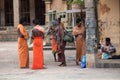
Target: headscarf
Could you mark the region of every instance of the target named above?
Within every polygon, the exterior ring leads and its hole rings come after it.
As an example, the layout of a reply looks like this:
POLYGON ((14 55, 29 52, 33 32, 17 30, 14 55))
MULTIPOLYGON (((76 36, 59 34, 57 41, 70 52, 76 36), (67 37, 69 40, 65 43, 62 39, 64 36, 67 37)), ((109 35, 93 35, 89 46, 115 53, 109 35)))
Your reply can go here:
POLYGON ((53 20, 52 23, 54 25, 59 25, 58 21, 57 20, 53 20))

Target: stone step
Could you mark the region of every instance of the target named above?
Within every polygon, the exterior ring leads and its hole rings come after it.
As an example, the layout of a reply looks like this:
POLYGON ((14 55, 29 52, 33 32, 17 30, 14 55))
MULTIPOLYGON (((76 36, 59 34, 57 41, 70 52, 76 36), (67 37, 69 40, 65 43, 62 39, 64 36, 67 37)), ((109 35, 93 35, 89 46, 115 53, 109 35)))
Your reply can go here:
POLYGON ((97 68, 120 68, 120 59, 110 59, 106 60, 97 60, 96 65, 97 68))
POLYGON ((17 35, 15 34, 0 34, 0 41, 17 41, 17 35))
MULTIPOLYGON (((76 48, 73 46, 66 46, 66 50, 74 50, 76 48)), ((44 46, 43 49, 46 50, 52 50, 52 47, 50 46, 44 46)), ((32 47, 29 47, 29 50, 33 50, 32 47)))

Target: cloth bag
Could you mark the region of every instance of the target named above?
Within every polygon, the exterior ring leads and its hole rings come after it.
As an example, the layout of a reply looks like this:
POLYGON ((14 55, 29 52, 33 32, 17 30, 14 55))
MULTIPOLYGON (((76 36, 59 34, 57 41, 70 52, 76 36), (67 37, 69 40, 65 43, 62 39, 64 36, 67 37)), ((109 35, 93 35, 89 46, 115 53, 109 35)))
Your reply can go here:
POLYGON ((107 53, 103 52, 102 55, 102 59, 108 59, 109 57, 107 53))
POLYGON ((64 35, 63 40, 67 42, 74 42, 74 38, 71 33, 65 30, 64 31, 64 35))

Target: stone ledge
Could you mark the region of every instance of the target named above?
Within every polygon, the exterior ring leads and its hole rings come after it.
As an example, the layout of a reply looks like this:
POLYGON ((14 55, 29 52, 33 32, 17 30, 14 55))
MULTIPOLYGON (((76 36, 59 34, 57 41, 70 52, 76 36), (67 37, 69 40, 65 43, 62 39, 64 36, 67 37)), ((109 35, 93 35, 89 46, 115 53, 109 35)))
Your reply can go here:
MULTIPOLYGON (((66 48, 64 49, 69 50, 75 50, 75 47, 73 46, 66 46, 66 48)), ((50 46, 44 46, 43 49, 46 50, 52 50, 52 47, 50 46)), ((29 47, 29 50, 33 50, 33 48, 31 47, 29 47)))
POLYGON ((120 68, 120 59, 111 59, 107 60, 97 60, 96 65, 97 68, 120 68))

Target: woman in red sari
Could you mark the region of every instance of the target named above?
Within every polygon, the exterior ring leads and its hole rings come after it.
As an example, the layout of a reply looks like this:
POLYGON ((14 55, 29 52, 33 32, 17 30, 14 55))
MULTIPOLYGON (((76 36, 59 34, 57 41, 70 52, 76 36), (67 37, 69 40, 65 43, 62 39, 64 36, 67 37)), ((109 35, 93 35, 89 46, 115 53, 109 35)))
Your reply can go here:
POLYGON ((45 67, 43 67, 44 63, 43 50, 43 44, 44 32, 44 28, 39 25, 39 20, 35 19, 34 21, 33 19, 33 24, 34 22, 35 26, 32 31, 33 45, 33 60, 32 69, 41 69, 45 67))

